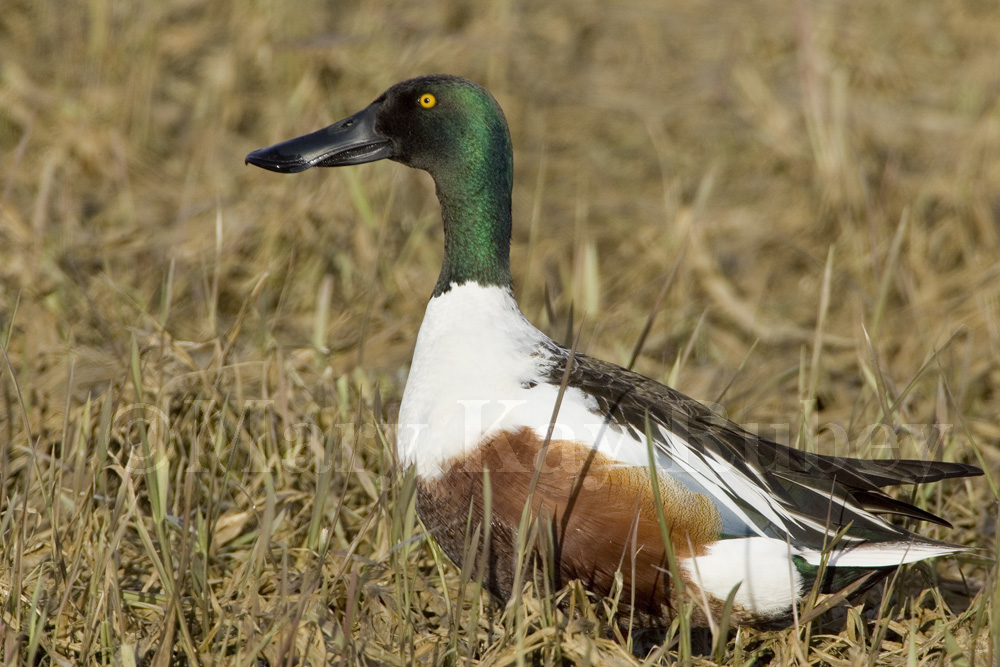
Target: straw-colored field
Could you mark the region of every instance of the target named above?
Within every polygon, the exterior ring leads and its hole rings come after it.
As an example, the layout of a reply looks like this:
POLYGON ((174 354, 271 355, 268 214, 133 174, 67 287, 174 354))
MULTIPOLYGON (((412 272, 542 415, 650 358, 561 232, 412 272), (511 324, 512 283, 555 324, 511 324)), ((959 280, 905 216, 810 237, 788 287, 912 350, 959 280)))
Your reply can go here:
POLYGON ((504 610, 493 605, 419 534, 406 479, 391 466, 391 425, 420 319, 440 266, 442 233, 430 178, 390 162, 285 177, 242 165, 247 151, 313 130, 364 106, 393 82, 441 70, 475 79, 492 90, 508 113, 516 152, 514 277, 524 313, 559 340, 582 328, 581 349, 619 364, 626 361, 672 269, 678 266, 635 367, 784 442, 840 455, 930 457, 980 464, 988 475, 899 491, 955 526, 918 526, 927 535, 976 547, 967 555, 909 567, 852 606, 794 629, 732 633, 693 650, 680 627, 650 659, 745 665, 983 665, 1000 663, 1000 587, 996 569, 1000 402, 1000 15, 996 2, 721 2, 644 0, 280 2, 4 0, 0 22, 0 664, 232 665, 409 664, 622 664, 647 658, 608 622, 614 604, 569 588, 576 610, 568 615, 543 594, 504 610))

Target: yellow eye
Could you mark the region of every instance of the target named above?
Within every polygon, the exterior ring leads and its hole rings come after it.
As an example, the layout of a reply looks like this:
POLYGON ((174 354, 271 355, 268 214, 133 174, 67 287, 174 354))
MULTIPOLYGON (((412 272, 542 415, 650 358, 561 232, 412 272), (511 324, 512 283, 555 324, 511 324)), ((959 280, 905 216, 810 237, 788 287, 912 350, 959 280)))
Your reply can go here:
POLYGON ((419 98, 419 103, 421 107, 425 108, 430 108, 434 107, 436 103, 436 99, 434 95, 429 93, 424 93, 419 98))

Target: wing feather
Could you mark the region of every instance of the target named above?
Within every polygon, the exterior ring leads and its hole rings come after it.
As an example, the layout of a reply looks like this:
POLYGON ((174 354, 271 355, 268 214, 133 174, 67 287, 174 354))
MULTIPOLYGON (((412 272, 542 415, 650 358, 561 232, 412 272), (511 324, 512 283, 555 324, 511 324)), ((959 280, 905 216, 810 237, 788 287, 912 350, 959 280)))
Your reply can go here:
MULTIPOLYGON (((842 542, 902 542, 915 537, 912 533, 885 520, 881 514, 895 514, 949 526, 944 519, 885 493, 883 487, 983 474, 980 469, 966 464, 911 460, 871 460, 825 456, 793 449, 749 432, 680 392, 631 371, 576 353, 568 382, 594 399, 594 411, 611 424, 637 434, 645 434, 647 417, 651 425, 655 448, 706 489, 720 505, 742 521, 751 534, 792 540, 806 548, 822 549, 828 540, 845 527, 842 542)), ((559 383, 566 359, 556 359, 549 382, 559 383)))

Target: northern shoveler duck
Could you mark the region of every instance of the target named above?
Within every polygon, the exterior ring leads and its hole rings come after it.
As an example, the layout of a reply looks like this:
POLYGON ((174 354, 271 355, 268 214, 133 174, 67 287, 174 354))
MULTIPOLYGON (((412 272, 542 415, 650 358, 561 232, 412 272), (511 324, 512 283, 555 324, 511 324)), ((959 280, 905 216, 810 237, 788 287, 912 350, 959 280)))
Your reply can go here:
POLYGON ((706 625, 736 588, 731 622, 742 625, 780 622, 809 591, 822 571, 821 589, 837 588, 870 572, 884 573, 902 564, 960 551, 960 546, 925 538, 887 521, 882 515, 899 515, 949 526, 945 520, 882 492, 883 487, 982 474, 977 467, 953 463, 835 458, 795 450, 747 432, 689 397, 641 375, 562 347, 530 323, 514 301, 509 259, 513 173, 511 140, 503 111, 487 89, 460 77, 439 75, 411 79, 392 86, 362 111, 316 132, 249 153, 248 163, 280 173, 364 163, 387 158, 431 173, 445 223, 443 265, 420 328, 399 414, 398 453, 403 464, 416 466, 419 514, 446 554, 458 564, 464 561, 470 515, 482 522, 484 478, 491 482, 490 539, 483 577, 490 592, 503 601, 520 592, 513 590, 518 525, 530 494, 533 516, 548 523, 552 585, 578 579, 598 594, 611 593, 618 570, 624 578, 623 600, 634 600, 633 610, 652 624, 669 619, 681 588, 672 584, 656 505, 661 504, 679 578, 697 603, 693 621, 706 625), (651 436, 656 475, 650 473, 647 433, 651 436))

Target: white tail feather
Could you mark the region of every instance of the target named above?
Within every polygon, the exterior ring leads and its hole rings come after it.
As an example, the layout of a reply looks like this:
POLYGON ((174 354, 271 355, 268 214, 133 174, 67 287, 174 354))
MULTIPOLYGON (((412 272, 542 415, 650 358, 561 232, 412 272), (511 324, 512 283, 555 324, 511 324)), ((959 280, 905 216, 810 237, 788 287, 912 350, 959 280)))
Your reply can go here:
MULTIPOLYGON (((829 553, 827 563, 828 567, 891 567, 950 554, 966 550, 966 548, 945 543, 933 542, 869 542, 841 549, 835 549, 829 553)), ((801 555, 810 564, 819 565, 823 556, 822 552, 815 550, 802 550, 801 555)))

